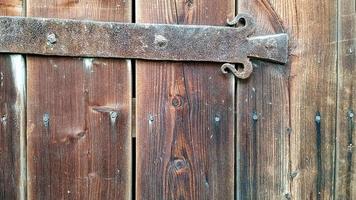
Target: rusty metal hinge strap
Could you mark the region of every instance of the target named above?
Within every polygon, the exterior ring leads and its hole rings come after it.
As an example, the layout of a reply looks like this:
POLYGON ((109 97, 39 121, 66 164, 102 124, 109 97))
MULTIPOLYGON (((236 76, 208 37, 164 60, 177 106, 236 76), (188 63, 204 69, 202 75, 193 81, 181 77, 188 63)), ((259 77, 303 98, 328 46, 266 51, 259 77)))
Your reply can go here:
POLYGON ((15 17, 0 17, 0 52, 5 53, 37 54, 42 55, 70 56, 85 57, 99 57, 122 58, 176 61, 200 61, 230 63, 241 63, 246 68, 237 76, 241 78, 247 78, 253 70, 249 58, 262 59, 268 61, 286 64, 288 55, 288 34, 281 34, 253 37, 255 26, 254 20, 248 15, 240 14, 229 24, 237 27, 206 26, 184 25, 122 23, 89 21, 83 20, 54 19, 15 17))

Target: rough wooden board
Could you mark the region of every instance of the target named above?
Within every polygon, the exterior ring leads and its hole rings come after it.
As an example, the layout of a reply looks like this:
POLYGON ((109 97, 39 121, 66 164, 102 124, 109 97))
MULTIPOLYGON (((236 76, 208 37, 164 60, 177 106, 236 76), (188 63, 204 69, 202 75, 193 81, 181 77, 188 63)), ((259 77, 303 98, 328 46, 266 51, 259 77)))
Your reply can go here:
POLYGON ((239 159, 241 164, 240 177, 241 198, 274 199, 288 198, 297 199, 329 199, 332 195, 333 161, 333 153, 335 128, 336 90, 336 22, 334 16, 336 16, 336 0, 328 1, 313 1, 251 0, 239 0, 239 11, 248 11, 256 17, 260 27, 258 32, 276 32, 287 31, 291 38, 291 55, 289 65, 285 67, 273 65, 262 64, 255 72, 247 85, 239 85, 237 102, 238 108, 238 134, 242 136, 239 142, 242 148, 239 159), (320 113, 320 122, 315 120, 320 113), (258 120, 252 120, 256 114, 258 120), (242 103, 247 101, 248 105, 242 103))
MULTIPOLYGON (((336 90, 336 22, 337 3, 336 0, 328 1, 288 1, 274 0, 269 2, 261 1, 264 6, 270 4, 273 9, 280 16, 280 22, 290 34, 291 42, 290 46, 291 50, 290 64, 286 70, 289 74, 288 80, 289 110, 289 118, 290 126, 288 130, 290 147, 289 152, 289 162, 290 198, 295 199, 328 199, 332 197, 333 177, 333 159, 335 128, 336 90)), ((274 20, 273 22, 278 22, 279 20, 274 20)))
MULTIPOLYGON (((264 62, 254 61, 254 72, 248 81, 237 81, 237 96, 236 100, 237 110, 237 181, 236 188, 237 194, 236 199, 282 199, 289 196, 289 181, 288 177, 289 153, 289 145, 288 141, 289 133, 289 107, 288 84, 288 67, 264 62)), ((239 0, 238 8, 238 12, 248 12, 256 18, 258 28, 255 34, 267 34, 280 33, 284 32, 284 28, 278 22, 278 17, 276 17, 273 9, 267 1, 247 0, 239 0)))
POLYGON ((26 105, 25 64, 24 58, 20 55, 1 55, 0 60, 0 156, 1 160, 0 165, 0 199, 25 199, 26 193, 26 140, 25 136, 26 108, 25 103, 26 105))
POLYGON ((355 153, 356 135, 355 123, 356 115, 356 51, 356 2, 353 0, 339 0, 338 35, 338 98, 337 121, 336 146, 336 174, 335 199, 356 199, 356 157, 355 153))
MULTIPOLYGON (((131 63, 125 60, 64 58, 58 57, 28 57, 28 119, 27 123, 28 135, 28 199, 131 199, 131 194, 131 101, 131 63)), ((131 2, 118 0, 108 1, 55 1, 28 0, 28 16, 39 16, 88 19, 110 21, 131 21, 131 2)))
MULTIPOLYGON (((25 144, 26 138, 25 134, 26 112, 26 105, 25 65, 24 58, 19 55, 6 55, 2 54, 0 57, 0 159, 0 199, 25 199, 26 195, 26 148, 25 144)), ((0 15, 16 16, 24 14, 23 2, 18 0, 4 0, 0 2, 0 15)))
POLYGON ((337 51, 336 47, 337 31, 336 26, 337 4, 337 0, 331 0, 327 1, 301 1, 291 2, 286 5, 284 1, 274 1, 273 4, 290 34, 292 39, 291 48, 290 75, 289 79, 291 132, 290 137, 290 159, 291 195, 293 199, 331 199, 333 187, 334 156, 336 113, 336 61, 337 51))
POLYGON ((0 3, 0 15, 5 16, 21 16, 25 15, 24 2, 25 1, 19 0, 1 0, 0 3))
MULTIPOLYGON (((230 75, 225 76, 220 72, 219 65, 203 63, 186 63, 150 62, 138 61, 137 66, 136 128, 137 132, 137 183, 137 199, 232 199, 234 194, 234 109, 234 78, 230 75)), ((209 0, 199 1, 190 1, 180 0, 172 1, 158 0, 160 1, 151 0, 147 1, 136 1, 137 22, 224 25, 227 18, 232 18, 234 14, 234 2, 230 0, 224 0, 217 3, 209 0)))

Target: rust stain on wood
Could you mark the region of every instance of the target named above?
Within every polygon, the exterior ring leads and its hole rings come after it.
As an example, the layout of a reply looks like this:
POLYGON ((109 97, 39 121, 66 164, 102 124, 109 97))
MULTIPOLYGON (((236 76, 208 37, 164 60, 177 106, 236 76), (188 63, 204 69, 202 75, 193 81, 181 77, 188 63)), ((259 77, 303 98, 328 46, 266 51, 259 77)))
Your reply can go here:
POLYGON ((316 140, 316 151, 317 169, 316 188, 316 193, 315 191, 316 197, 316 199, 321 200, 319 199, 324 199, 322 189, 325 187, 323 170, 322 161, 323 163, 322 152, 322 132, 321 123, 322 121, 320 112, 317 112, 315 116, 315 120, 316 140))

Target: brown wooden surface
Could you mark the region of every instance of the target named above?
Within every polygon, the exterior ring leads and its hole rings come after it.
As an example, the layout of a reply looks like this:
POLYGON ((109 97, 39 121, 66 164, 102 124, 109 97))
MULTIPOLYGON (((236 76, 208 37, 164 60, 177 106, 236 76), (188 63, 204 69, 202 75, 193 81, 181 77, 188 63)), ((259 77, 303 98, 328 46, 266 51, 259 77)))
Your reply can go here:
POLYGON ((286 66, 281 66, 255 62, 256 66, 254 74, 247 83, 238 82, 237 103, 237 125, 238 145, 237 157, 239 161, 237 189, 241 194, 238 199, 290 199, 332 199, 333 155, 335 128, 336 92, 336 28, 337 4, 336 0, 328 1, 309 1, 257 0, 239 0, 238 10, 251 13, 256 17, 259 27, 257 32, 264 33, 288 32, 291 38, 290 49, 290 63, 286 66), (320 114, 320 122, 315 120, 320 114))
MULTIPOLYGON (((4 55, 0 55, 0 199, 25 199, 26 193, 26 158, 25 135, 26 113, 25 98, 26 94, 25 65, 24 58, 19 55, 4 55)), ((14 0, 0 0, 0 15, 6 15, 15 16, 24 14, 23 3, 22 1, 14 0)))
MULTIPOLYGON (((234 194, 234 117, 233 113, 234 107, 234 78, 230 75, 223 75, 218 64, 194 63, 176 63, 148 62, 138 61, 137 66, 137 75, 136 79, 137 87, 136 111, 137 149, 137 199, 232 199, 234 194)), ((217 2, 208 0, 200 1, 192 1, 178 0, 174 1, 158 0, 150 0, 146 1, 136 1, 136 22, 224 25, 227 18, 234 17, 234 1, 224 0, 217 2)))
POLYGON ((336 157, 336 174, 335 199, 356 199, 356 157, 355 153, 356 135, 355 123, 356 115, 356 35, 356 2, 353 0, 339 0, 338 34, 338 105, 337 114, 336 157))
MULTIPOLYGON (((252 76, 247 81, 237 81, 237 123, 237 179, 237 199, 281 199, 288 196, 289 185, 288 172, 288 155, 289 145, 288 141, 289 119, 288 72, 288 67, 264 62, 254 61, 254 71, 252 76)), ((238 0, 238 12, 247 12, 254 16, 258 27, 255 34, 259 35, 280 33, 284 33, 284 27, 279 24, 277 15, 268 1, 247 0, 238 0)))
MULTIPOLYGON (((138 61, 136 78, 137 92, 137 167, 131 166, 131 92, 131 65, 129 61, 108 59, 45 57, 28 57, 26 98, 26 71, 24 59, 19 55, 0 55, 0 199, 49 199, 131 199, 132 170, 136 170, 136 199, 235 199, 301 199, 356 199, 355 112, 355 61, 356 57, 355 40, 356 9, 355 0, 338 0, 318 1, 250 0, 195 1, 189 0, 136 0, 136 17, 138 22, 224 25, 227 19, 235 15, 235 4, 238 12, 248 12, 256 18, 258 27, 256 34, 269 34, 287 32, 290 36, 290 60, 288 65, 282 66, 254 60, 254 72, 249 80, 242 81, 221 73, 218 64, 154 62, 138 61), (27 111, 27 149, 25 143, 27 111), (26 148, 28 162, 26 167, 26 148)), ((98 0, 57 0, 53 1, 39 0, 18 1, 0 0, 0 15, 25 15, 23 5, 27 5, 28 16, 37 16, 116 21, 131 21, 131 1, 123 0, 102 1, 98 0)))
POLYGON ((24 199, 26 192, 26 148, 25 144, 26 140, 25 135, 25 126, 26 122, 25 103, 26 88, 25 81, 25 63, 24 58, 20 55, 2 55, 0 58, 0 159, 0 199, 24 199))
POLYGON ((291 124, 290 143, 290 185, 292 199, 333 199, 333 194, 334 156, 336 113, 336 91, 337 83, 336 79, 337 35, 337 0, 331 0, 327 1, 301 1, 291 2, 285 7, 285 1, 276 1, 272 3, 279 14, 291 36, 291 47, 289 87, 290 103, 290 120, 291 124))
MULTIPOLYGON (((130 62, 125 60, 65 58, 55 57, 28 57, 27 81, 28 85, 28 119, 27 123, 28 141, 28 199, 130 199, 131 193, 131 132, 130 128, 131 114, 131 67, 130 62)), ((108 1, 95 0, 91 1, 64 1, 60 0, 52 1, 30 0, 27 3, 28 16, 37 16, 88 19, 111 21, 131 21, 131 2, 118 0, 108 1)))
POLYGON ((0 0, 0 12, 1 16, 23 16, 25 15, 24 2, 25 1, 17 0, 0 0))

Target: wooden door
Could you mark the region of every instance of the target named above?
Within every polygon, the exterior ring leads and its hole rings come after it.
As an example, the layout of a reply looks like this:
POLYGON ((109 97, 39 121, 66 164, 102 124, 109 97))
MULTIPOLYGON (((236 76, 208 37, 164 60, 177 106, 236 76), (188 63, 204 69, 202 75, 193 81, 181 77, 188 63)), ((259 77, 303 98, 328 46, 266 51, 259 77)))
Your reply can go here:
POLYGON ((205 62, 185 62, 151 61, 104 58, 79 58, 39 56, 0 53, 0 199, 160 199, 213 200, 238 199, 356 199, 355 117, 356 75, 356 5, 355 0, 304 1, 264 0, 94 0, 0 0, 0 15, 12 16, 46 17, 119 22, 209 25, 225 26, 227 21, 239 13, 248 13, 255 18, 257 26, 256 35, 287 33, 289 37, 289 61, 285 66, 264 61, 253 60, 254 71, 248 80, 239 80, 231 74, 221 74, 220 64, 205 62))

